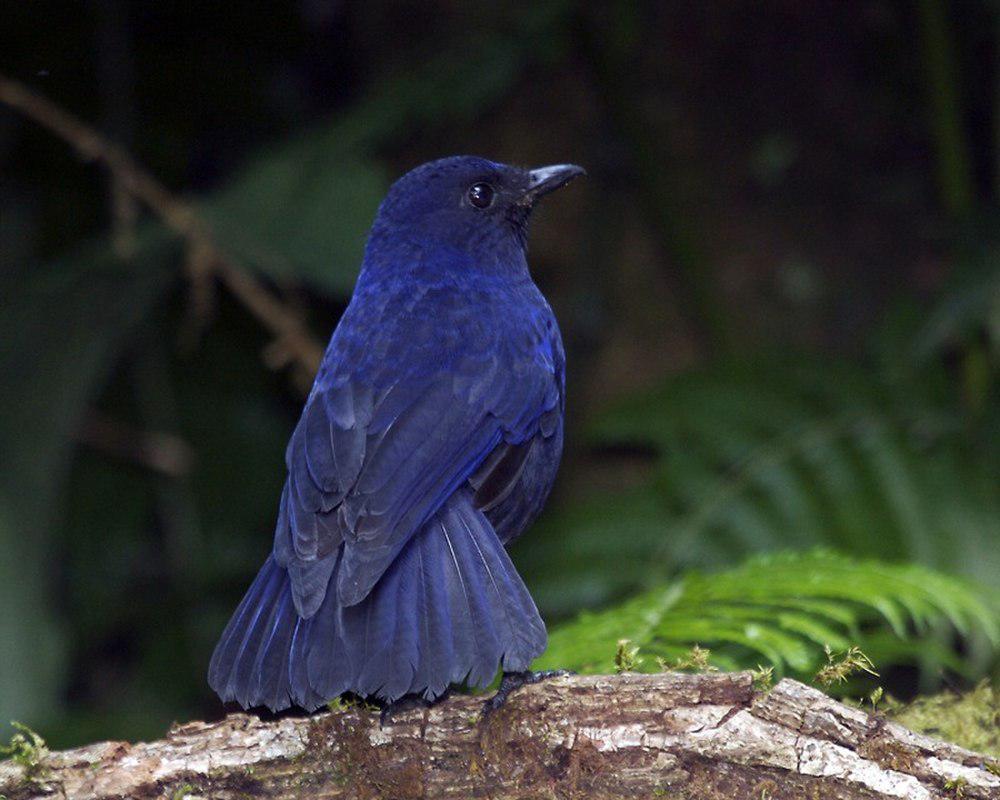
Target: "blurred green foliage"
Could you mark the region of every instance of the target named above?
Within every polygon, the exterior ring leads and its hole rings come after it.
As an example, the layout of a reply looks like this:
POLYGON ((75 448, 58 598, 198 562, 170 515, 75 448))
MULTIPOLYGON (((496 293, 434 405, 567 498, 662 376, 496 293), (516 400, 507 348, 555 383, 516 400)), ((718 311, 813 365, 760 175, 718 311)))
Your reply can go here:
POLYGON ((680 566, 720 565, 761 550, 831 546, 843 551, 895 560, 911 560, 967 575, 983 583, 995 583, 1000 566, 1000 486, 996 483, 997 411, 991 402, 987 419, 972 421, 957 398, 948 398, 947 378, 932 371, 892 379, 869 366, 785 355, 771 360, 723 362, 671 378, 655 391, 643 393, 598 416, 589 431, 596 446, 638 446, 651 455, 645 479, 616 499, 601 498, 569 512, 568 518, 551 518, 527 569, 531 580, 548 604, 565 611, 619 594, 626 588, 680 566), (577 532, 577 546, 566 549, 562 531, 569 526, 577 532), (934 400, 935 386, 945 395, 934 400), (614 558, 615 570, 605 567, 614 558))
MULTIPOLYGON (((984 120, 996 98, 969 80, 995 8, 973 4, 953 19, 937 3, 855 2, 749 15, 647 3, 600 6, 556 0, 518 9, 489 4, 306 3, 208 14, 136 1, 86 27, 49 30, 27 5, 12 11, 0 65, 90 120, 101 121, 170 186, 189 192, 220 245, 326 337, 349 296, 371 216, 390 179, 414 163, 451 152, 478 152, 515 162, 579 161, 592 177, 541 214, 532 237, 532 266, 563 324, 571 368, 568 449, 559 487, 545 517, 512 551, 553 632, 548 664, 610 669, 618 638, 668 659, 694 644, 710 646, 720 667, 765 663, 803 675, 821 659, 822 646, 864 645, 893 695, 988 674, 997 665, 995 589, 1000 569, 1000 251, 996 244, 996 189, 985 175, 998 158, 988 131, 964 128, 963 97, 984 120)), ((265 365, 269 335, 220 288, 193 320, 185 248, 148 213, 137 222, 130 256, 108 235, 106 186, 46 134, 4 114, 0 119, 0 364, 0 719, 23 718, 56 747, 98 738, 155 736, 172 719, 220 712, 203 679, 213 643, 268 548, 283 472, 282 452, 302 402, 294 381, 265 365)))
POLYGON ((0 331, 8 356, 4 361, 4 389, 0 411, 0 449, 4 454, 4 477, 0 513, 4 557, 0 561, 0 601, 5 657, 0 660, 0 693, 9 716, 52 713, 65 662, 65 636, 52 616, 49 583, 54 570, 61 566, 51 543, 51 529, 58 524, 59 498, 63 496, 74 431, 90 400, 102 389, 123 350, 125 336, 147 315, 174 277, 163 241, 151 242, 141 264, 120 262, 103 244, 56 263, 46 270, 23 272, 7 281, 0 331), (47 314, 58 308, 57 325, 47 314))

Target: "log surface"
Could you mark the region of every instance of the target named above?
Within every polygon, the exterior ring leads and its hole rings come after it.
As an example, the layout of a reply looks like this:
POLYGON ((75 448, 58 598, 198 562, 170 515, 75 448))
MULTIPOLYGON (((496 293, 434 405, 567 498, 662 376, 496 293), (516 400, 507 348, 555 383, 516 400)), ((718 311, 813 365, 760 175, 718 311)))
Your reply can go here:
POLYGON ((163 740, 147 743, 106 742, 50 754, 32 769, 9 762, 0 763, 0 794, 11 800, 37 797, 100 800, 107 798, 240 798, 497 798, 684 798, 740 800, 827 799, 1000 800, 1000 768, 987 757, 909 731, 885 719, 842 704, 801 683, 784 679, 768 693, 755 692, 749 673, 699 674, 662 673, 564 677, 519 689, 498 713, 480 721, 481 698, 458 696, 432 707, 400 713, 381 729, 377 712, 359 708, 265 721, 252 715, 234 714, 217 723, 195 722, 173 727, 163 740))

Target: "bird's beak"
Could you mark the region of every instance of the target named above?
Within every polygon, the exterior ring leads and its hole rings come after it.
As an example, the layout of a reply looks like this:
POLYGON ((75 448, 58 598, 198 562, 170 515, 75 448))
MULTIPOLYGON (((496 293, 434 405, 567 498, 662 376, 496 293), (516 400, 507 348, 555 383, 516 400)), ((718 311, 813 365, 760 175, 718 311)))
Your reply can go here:
POLYGON ((529 186, 523 197, 522 202, 531 205, 540 197, 562 187, 578 176, 585 175, 586 171, 582 167, 572 164, 557 164, 534 169, 529 171, 529 186))

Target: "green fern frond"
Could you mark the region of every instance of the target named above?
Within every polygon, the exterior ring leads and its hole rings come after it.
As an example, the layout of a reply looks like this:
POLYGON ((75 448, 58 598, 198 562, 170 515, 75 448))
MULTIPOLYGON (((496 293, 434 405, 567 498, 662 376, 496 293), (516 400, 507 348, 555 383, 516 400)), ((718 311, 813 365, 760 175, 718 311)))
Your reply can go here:
MULTIPOLYGON (((937 685, 944 669, 980 678, 997 659, 995 617, 984 611, 977 593, 941 572, 991 586, 1000 572, 1000 490, 993 453, 1000 453, 1000 426, 970 426, 961 408, 942 401, 932 382, 882 374, 868 366, 788 358, 718 364, 670 378, 659 387, 622 401, 594 420, 588 435, 598 447, 638 445, 645 471, 631 488, 590 499, 543 521, 531 538, 531 557, 517 564, 540 606, 550 619, 614 602, 644 588, 665 587, 615 609, 627 618, 610 618, 605 642, 631 638, 647 656, 646 669, 662 656, 669 662, 697 643, 713 648, 713 662, 720 667, 773 664, 781 671, 810 676, 820 662, 823 644, 841 652, 858 643, 884 668, 901 662, 918 667, 923 689, 937 685), (825 547, 871 561, 827 560, 803 588, 807 564, 781 561, 753 562, 738 570, 671 583, 672 577, 693 570, 723 570, 755 553, 809 550, 825 547), (634 616, 637 626, 657 603, 669 605, 669 636, 657 638, 658 653, 627 622, 634 616), (962 657, 957 657, 956 632, 962 636, 962 657), (889 566, 909 561, 922 567, 889 566)), ((608 645, 590 646, 582 629, 567 666, 609 662, 608 645)))
POLYGON ((920 656, 925 631, 944 623, 960 633, 980 632, 995 647, 1000 646, 1000 629, 995 601, 964 582, 916 565, 902 565, 855 559, 820 549, 804 554, 786 553, 754 558, 736 569, 712 574, 693 573, 600 613, 585 613, 556 629, 537 668, 565 668, 588 672, 607 672, 615 667, 616 644, 625 639, 645 657, 640 668, 650 669, 656 663, 678 658, 695 646, 711 648, 711 663, 722 668, 752 668, 763 662, 780 674, 811 676, 826 660, 825 650, 846 651, 858 645, 878 663, 882 653, 891 654, 893 663, 920 656))
POLYGON ((912 562, 990 583, 1000 571, 1000 495, 993 462, 973 453, 957 410, 943 408, 908 385, 894 384, 862 366, 777 359, 725 364, 672 377, 660 387, 622 401, 596 419, 588 434, 596 446, 640 445, 647 456, 645 479, 630 489, 596 497, 545 519, 531 538, 531 559, 518 566, 547 615, 565 615, 580 607, 603 604, 643 586, 657 585, 685 568, 724 568, 754 553, 826 547, 867 558, 912 562), (613 558, 616 570, 603 568, 613 558))

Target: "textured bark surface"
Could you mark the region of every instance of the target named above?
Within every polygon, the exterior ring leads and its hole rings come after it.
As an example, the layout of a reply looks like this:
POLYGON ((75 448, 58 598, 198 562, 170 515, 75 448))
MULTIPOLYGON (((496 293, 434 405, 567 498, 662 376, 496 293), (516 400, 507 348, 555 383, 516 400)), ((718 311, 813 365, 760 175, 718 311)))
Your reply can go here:
POLYGON ((517 690, 501 711, 480 722, 481 698, 455 697, 432 708, 404 712, 380 729, 377 713, 360 708, 264 722, 251 715, 236 714, 214 723, 195 722, 174 727, 162 741, 137 744, 107 742, 51 754, 31 769, 7 762, 0 764, 0 794, 11 800, 33 797, 77 798, 360 798, 605 798, 628 797, 750 800, 874 798, 1000 800, 1000 768, 984 756, 910 732, 879 717, 839 703, 802 684, 785 679, 767 694, 755 692, 749 673, 691 675, 664 673, 564 677, 517 690))

